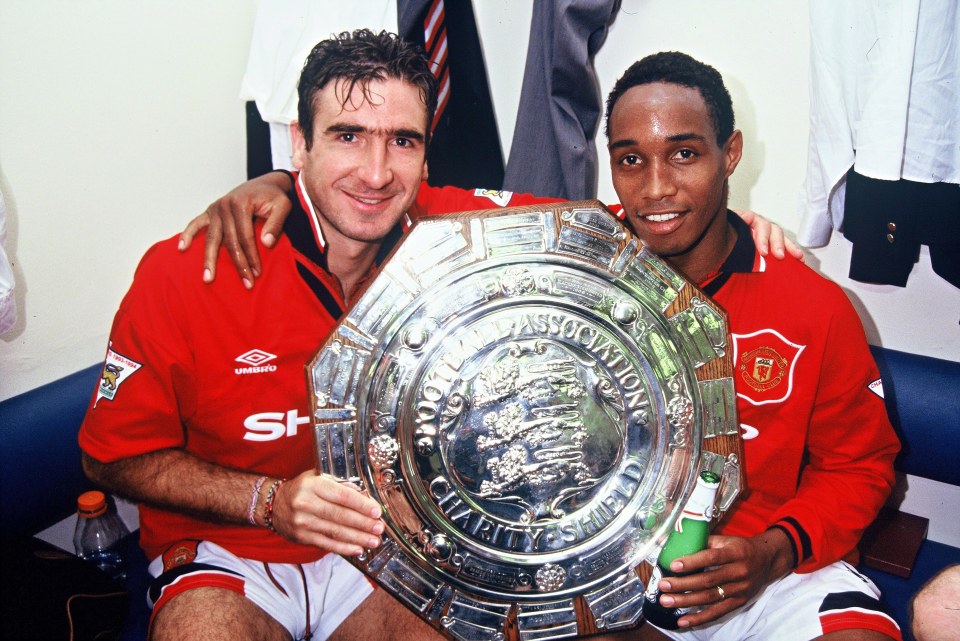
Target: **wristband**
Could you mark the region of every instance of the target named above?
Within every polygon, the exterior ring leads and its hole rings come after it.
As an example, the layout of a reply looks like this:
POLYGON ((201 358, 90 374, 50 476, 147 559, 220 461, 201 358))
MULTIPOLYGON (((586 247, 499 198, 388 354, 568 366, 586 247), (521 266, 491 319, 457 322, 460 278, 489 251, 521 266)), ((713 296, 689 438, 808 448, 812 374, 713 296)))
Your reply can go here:
POLYGON ((274 500, 280 487, 285 481, 285 479, 278 479, 273 482, 268 491, 265 501, 265 508, 263 520, 266 528, 275 533, 277 532, 273 524, 272 515, 273 517, 274 500))
POLYGON ((247 512, 248 522, 252 525, 257 525, 255 517, 256 512, 256 508, 259 502, 260 495, 260 491, 267 477, 265 476, 261 476, 256 480, 251 496, 247 512))

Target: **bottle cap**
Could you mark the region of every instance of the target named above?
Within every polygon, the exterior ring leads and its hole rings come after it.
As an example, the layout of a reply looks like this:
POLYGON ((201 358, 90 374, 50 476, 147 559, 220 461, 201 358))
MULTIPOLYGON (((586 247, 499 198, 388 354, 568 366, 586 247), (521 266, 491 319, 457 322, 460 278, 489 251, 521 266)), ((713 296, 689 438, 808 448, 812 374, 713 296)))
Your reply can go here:
MULTIPOLYGON (((714 508, 716 494, 719 487, 720 476, 710 471, 702 471, 697 479, 695 487, 682 512, 681 517, 685 519, 692 519, 702 521, 710 521, 714 518, 715 506, 714 508)), ((681 518, 676 521, 676 529, 680 532, 682 527, 681 518)))
POLYGON ((697 481, 698 484, 705 484, 709 486, 719 486, 720 481, 720 477, 718 474, 708 470, 703 470, 700 474, 697 481))
POLYGON ((93 490, 81 494, 78 498, 78 515, 83 518, 91 518, 99 516, 105 512, 107 508, 105 495, 101 491, 93 490))

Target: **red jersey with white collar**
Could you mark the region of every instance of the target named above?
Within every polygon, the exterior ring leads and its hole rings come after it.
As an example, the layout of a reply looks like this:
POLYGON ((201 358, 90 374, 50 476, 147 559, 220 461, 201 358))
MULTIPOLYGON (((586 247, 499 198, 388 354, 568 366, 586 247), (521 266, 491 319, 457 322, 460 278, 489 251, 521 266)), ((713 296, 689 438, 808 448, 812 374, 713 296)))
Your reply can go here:
MULTIPOLYGON (((305 366, 333 330, 346 306, 339 282, 326 268, 325 242, 310 204, 298 183, 291 213, 274 249, 260 248, 262 271, 256 288, 248 291, 231 273, 233 269, 226 251, 220 251, 217 268, 223 276, 210 285, 196 277, 205 244, 198 238, 184 256, 177 248, 177 237, 158 243, 145 254, 114 320, 102 379, 78 437, 83 450, 99 461, 109 462, 163 449, 180 448, 214 464, 287 479, 315 466, 305 366)), ((140 505, 141 543, 150 559, 159 555, 172 543, 188 538, 211 541, 242 557, 271 562, 295 563, 312 561, 323 555, 317 548, 295 544, 263 528, 211 522, 163 509, 140 505)), ((510 192, 428 187, 424 182, 421 196, 428 205, 415 204, 410 214, 422 215, 499 207, 512 204, 510 192)), ((379 265, 400 238, 408 220, 385 238, 376 261, 379 265)), ((547 202, 529 197, 528 202, 547 202)))
POLYGON ((800 572, 810 572, 853 552, 865 528, 872 522, 894 485, 893 462, 900 446, 887 415, 877 368, 869 351, 859 316, 840 287, 790 256, 782 260, 765 260, 756 250, 748 227, 732 212, 727 216, 738 232, 738 242, 715 279, 700 286, 729 313, 739 417, 743 431, 749 494, 731 510, 718 533, 749 536, 773 526, 782 529, 792 541, 800 572))
MULTIPOLYGON (((295 204, 274 249, 261 249, 262 273, 254 290, 247 290, 235 276, 227 252, 221 251, 217 266, 222 276, 209 285, 196 276, 205 244, 199 238, 184 256, 177 248, 177 237, 159 243, 146 252, 114 320, 103 377, 79 434, 82 449, 104 463, 166 448, 180 448, 213 464, 286 479, 316 466, 304 367, 334 328, 346 305, 338 280, 327 271, 323 240, 303 198, 295 204)), ((178 540, 195 539, 213 541, 239 556, 270 562, 308 562, 323 556, 319 549, 293 543, 263 528, 213 522, 145 505, 140 506, 141 543, 150 559, 178 540)), ((402 233, 398 227, 384 245, 382 256, 402 233)))

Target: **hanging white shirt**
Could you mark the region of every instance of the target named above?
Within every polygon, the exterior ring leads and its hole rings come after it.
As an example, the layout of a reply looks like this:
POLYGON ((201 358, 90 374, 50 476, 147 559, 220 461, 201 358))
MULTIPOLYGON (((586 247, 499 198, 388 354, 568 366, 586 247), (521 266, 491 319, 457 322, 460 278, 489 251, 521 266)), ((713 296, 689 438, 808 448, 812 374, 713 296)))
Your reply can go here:
POLYGON ((860 174, 876 179, 960 183, 960 10, 955 0, 810 0, 811 63, 810 80, 810 127, 807 169, 798 204, 801 218, 798 241, 806 246, 819 246, 828 242, 832 230, 842 226, 846 173, 852 166, 860 174))
POLYGON ((297 85, 305 59, 315 45, 322 40, 338 33, 366 27, 375 32, 385 30, 397 32, 397 0, 352 0, 344 2, 318 2, 314 0, 268 0, 260 3, 256 14, 246 72, 241 83, 240 99, 255 101, 262 118, 270 125, 272 155, 274 168, 292 169, 290 158, 292 150, 288 124, 297 119, 298 92, 297 85))
POLYGON ((6 237, 6 209, 3 194, 0 192, 0 334, 4 333, 16 323, 17 317, 16 301, 14 295, 15 285, 13 275, 5 249, 6 237))

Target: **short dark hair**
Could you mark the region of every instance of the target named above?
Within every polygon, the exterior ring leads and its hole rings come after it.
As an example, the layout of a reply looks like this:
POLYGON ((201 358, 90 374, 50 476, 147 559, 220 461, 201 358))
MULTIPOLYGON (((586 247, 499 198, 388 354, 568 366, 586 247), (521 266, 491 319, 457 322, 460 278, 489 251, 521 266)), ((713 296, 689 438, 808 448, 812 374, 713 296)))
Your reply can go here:
POLYGON ((681 52, 661 52, 647 56, 631 65, 615 84, 607 99, 605 133, 609 140, 609 123, 611 114, 616 103, 625 92, 634 87, 659 82, 675 84, 695 89, 700 93, 705 102, 716 133, 718 145, 722 146, 734 132, 734 116, 731 98, 720 73, 716 69, 681 52))
POLYGON ((344 32, 319 42, 312 50, 305 61, 298 84, 298 110, 299 126, 304 136, 308 150, 312 145, 313 125, 313 101, 316 94, 332 80, 344 80, 348 82, 347 97, 358 84, 366 95, 369 82, 375 80, 396 79, 408 82, 418 88, 427 110, 425 143, 429 143, 430 127, 437 104, 437 82, 430 70, 428 61, 421 47, 405 41, 395 34, 385 31, 374 33, 368 29, 359 29, 352 32, 344 32))

